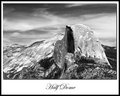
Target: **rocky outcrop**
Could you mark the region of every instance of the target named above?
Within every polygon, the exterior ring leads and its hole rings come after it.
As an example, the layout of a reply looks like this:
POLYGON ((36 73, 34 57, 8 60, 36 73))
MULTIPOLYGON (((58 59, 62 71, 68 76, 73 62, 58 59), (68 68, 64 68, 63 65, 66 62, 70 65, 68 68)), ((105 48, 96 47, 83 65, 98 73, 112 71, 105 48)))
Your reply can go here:
MULTIPOLYGON (((101 45, 101 43, 99 41, 94 35, 93 31, 88 27, 84 25, 80 24, 78 25, 76 25, 66 26, 66 29, 65 34, 62 40, 57 41, 56 44, 54 53, 56 63, 61 69, 65 70, 66 63, 65 60, 68 54, 66 53, 72 53, 73 55, 74 61, 77 57, 78 60, 84 61, 86 61, 81 63, 86 63, 87 60, 88 64, 90 62, 98 64, 102 64, 109 65, 111 67, 110 63, 108 61, 103 48, 101 45)), ((67 63, 68 66, 71 63, 67 63)), ((71 57, 70 55, 69 57, 71 57)), ((72 60, 71 58, 70 60, 72 60)))
POLYGON ((83 56, 87 58, 98 59, 97 63, 107 63, 110 67, 110 65, 106 57, 103 47, 102 47, 100 42, 99 42, 98 38, 96 38, 93 31, 88 27, 82 24, 78 24, 80 25, 73 25, 67 28, 71 28, 73 32, 73 36, 75 44, 74 43, 75 49, 74 55, 75 53, 75 55, 79 54, 79 57, 82 57, 83 56))
MULTIPOLYGON (((70 25, 66 26, 65 33, 64 35, 57 35, 53 38, 47 40, 41 41, 36 42, 27 47, 22 51, 18 54, 11 57, 9 57, 9 59, 4 62, 3 67, 4 74, 8 74, 7 78, 19 78, 24 79, 24 70, 26 70, 35 74, 39 74, 40 75, 35 75, 34 78, 39 79, 39 77, 43 79, 48 78, 62 78, 66 75, 64 75, 67 71, 67 73, 71 72, 68 70, 73 70, 77 67, 73 67, 79 65, 78 62, 87 63, 101 64, 110 65, 108 61, 104 51, 103 48, 98 40, 94 35, 93 31, 88 27, 84 25, 80 24, 76 25, 70 25), (18 74, 13 76, 12 75, 9 74, 18 74), (32 70, 30 71, 27 70, 32 70), (39 68, 39 72, 38 70, 39 68)), ((33 78, 33 76, 29 76, 29 78, 33 78)))

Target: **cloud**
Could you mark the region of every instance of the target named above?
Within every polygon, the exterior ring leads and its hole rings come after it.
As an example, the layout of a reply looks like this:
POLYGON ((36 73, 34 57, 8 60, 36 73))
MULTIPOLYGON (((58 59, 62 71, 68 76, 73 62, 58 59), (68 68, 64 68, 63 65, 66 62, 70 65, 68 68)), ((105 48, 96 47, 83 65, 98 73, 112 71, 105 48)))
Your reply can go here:
POLYGON ((46 22, 42 23, 41 22, 39 23, 40 20, 33 19, 28 22, 29 21, 19 22, 17 24, 12 22, 9 23, 7 20, 7 24, 10 26, 8 26, 6 31, 11 30, 15 31, 16 30, 20 30, 17 32, 21 32, 23 34, 15 33, 15 32, 10 36, 14 37, 12 36, 19 38, 29 38, 27 39, 31 38, 32 40, 32 38, 36 39, 37 38, 41 38, 41 39, 53 36, 53 34, 63 31, 64 32, 65 25, 81 23, 89 26, 94 30, 95 35, 99 38, 106 38, 110 37, 112 38, 116 38, 116 16, 113 14, 104 14, 88 15, 79 16, 74 17, 70 17, 66 18, 67 17, 62 17, 55 15, 53 15, 49 13, 47 16, 51 17, 50 18, 48 23, 46 25, 46 22), (34 24, 34 22, 37 22, 37 24, 34 24), (60 21, 59 19, 60 17, 60 21), (44 25, 41 25, 42 24, 44 25))
MULTIPOLYGON (((105 11, 103 12, 101 11, 97 12, 97 10, 93 9, 97 7, 92 7, 92 9, 88 10, 89 9, 87 6, 87 10, 86 7, 83 5, 87 5, 84 3, 77 3, 73 4, 66 4, 64 5, 68 8, 64 10, 63 9, 59 11, 59 9, 55 9, 54 7, 54 13, 49 7, 39 8, 33 8, 32 11, 28 12, 24 12, 14 11, 17 9, 12 9, 8 11, 9 15, 6 15, 4 16, 3 23, 3 30, 5 35, 3 36, 9 39, 10 41, 19 42, 23 42, 23 43, 35 40, 45 39, 46 38, 51 37, 55 34, 60 32, 64 32, 65 30, 65 25, 76 24, 77 24, 81 23, 89 26, 96 32, 94 32, 97 37, 100 38, 116 38, 116 15, 114 12, 108 11, 110 12, 105 11), (84 6, 84 7, 83 9, 77 8, 79 9, 73 8, 78 6, 84 6), (86 11, 84 11, 84 9, 85 8, 86 11), (62 15, 61 13, 62 11, 62 15), (68 10, 69 9, 71 10, 68 10)), ((110 41, 113 42, 115 41, 110 41)), ((7 10, 6 13, 7 14, 7 10)), ((106 42, 108 42, 107 40, 106 42)))
POLYGON ((88 4, 90 3, 79 3, 81 2, 77 3, 67 4, 64 6, 69 8, 72 7, 74 7, 83 6, 88 4))
POLYGON ((18 18, 15 16, 11 18, 4 18, 3 21, 3 30, 6 31, 16 31, 14 30, 22 31, 26 31, 39 28, 52 26, 59 24, 63 24, 64 23, 66 19, 63 18, 59 16, 53 14, 47 11, 47 9, 42 8, 44 9, 39 8, 41 9, 36 9, 34 12, 29 15, 31 16, 26 17, 26 14, 21 14, 23 15, 22 18, 18 18))
POLYGON ((12 37, 16 37, 20 35, 20 33, 16 32, 15 32, 11 34, 12 37))
POLYGON ((32 26, 28 23, 24 21, 23 22, 19 20, 13 20, 15 21, 9 20, 6 18, 3 20, 3 30, 6 31, 13 31, 17 30, 22 31, 30 30, 34 27, 32 26))
POLYGON ((16 10, 13 8, 6 8, 4 5, 3 7, 3 11, 4 9, 3 16, 5 16, 13 12, 14 11, 16 10))

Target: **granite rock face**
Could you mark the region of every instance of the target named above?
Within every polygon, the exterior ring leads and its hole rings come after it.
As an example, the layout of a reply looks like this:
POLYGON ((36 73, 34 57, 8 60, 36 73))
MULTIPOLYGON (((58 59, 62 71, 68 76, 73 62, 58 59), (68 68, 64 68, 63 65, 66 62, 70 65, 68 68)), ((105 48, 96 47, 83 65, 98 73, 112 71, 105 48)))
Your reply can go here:
MULTIPOLYGON (((86 63, 91 63, 95 65, 100 65, 111 66, 108 60, 107 59, 106 55, 102 46, 98 39, 95 37, 93 31, 88 27, 82 24, 79 24, 75 25, 70 25, 66 26, 65 33, 65 34, 56 35, 55 37, 47 40, 41 41, 36 42, 27 47, 23 48, 25 49, 23 50, 18 53, 16 51, 16 55, 13 55, 7 58, 5 58, 5 61, 3 65, 3 72, 6 78, 9 79, 57 79, 61 78, 63 79, 67 77, 65 77, 70 71, 68 70, 77 70, 75 71, 76 73, 79 67, 80 69, 81 64, 86 63)), ((5 52, 4 50, 4 57, 6 57, 5 53, 9 51, 10 50, 6 50, 5 52)), ((80 76, 76 77, 79 78, 79 77, 80 76)))
POLYGON ((108 61, 103 48, 101 45, 101 44, 98 39, 99 38, 96 38, 93 31, 88 27, 82 24, 78 24, 80 25, 74 25, 67 28, 71 28, 73 32, 74 43, 75 49, 74 53, 76 56, 76 53, 79 54, 80 57, 85 56, 83 57, 90 58, 96 59, 97 63, 107 63, 110 67, 110 63, 108 61))

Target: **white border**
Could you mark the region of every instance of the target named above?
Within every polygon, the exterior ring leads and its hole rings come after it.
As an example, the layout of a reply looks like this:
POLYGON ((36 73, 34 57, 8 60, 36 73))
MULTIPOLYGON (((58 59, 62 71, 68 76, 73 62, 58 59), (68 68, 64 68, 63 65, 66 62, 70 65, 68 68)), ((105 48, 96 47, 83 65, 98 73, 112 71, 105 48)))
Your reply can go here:
POLYGON ((33 4, 38 3, 48 3, 52 4, 55 3, 56 4, 57 3, 66 4, 70 3, 68 4, 79 3, 90 3, 95 4, 99 3, 100 5, 100 3, 104 4, 106 3, 107 5, 108 3, 111 4, 115 3, 114 4, 118 3, 117 4, 119 3, 115 1, 75 1, 77 2, 73 1, 4 1, 1 3, 33 3, 31 4, 35 3, 33 4))
MULTIPOLYGON (((1 71, 2 75, 1 74, 2 82, 2 94, 119 94, 118 90, 119 90, 118 86, 119 74, 119 53, 119 41, 117 40, 117 78, 118 76, 117 80, 3 80, 3 71, 2 67, 1 67, 1 71), (47 83, 58 84, 64 83, 68 83, 72 86, 76 86, 76 89, 72 90, 59 90, 55 91, 51 90, 46 90, 45 88, 47 83)), ((68 2, 64 1, 60 1, 54 2, 56 1, 51 1, 43 2, 45 1, 40 2, 22 1, 16 1, 18 2, 12 1, 3 1, 1 4, 2 8, 1 9, 1 13, 2 15, 3 13, 3 4, 6 3, 29 3, 33 4, 38 3, 51 3, 49 4, 58 3, 64 4, 68 3, 72 4, 73 3, 90 3, 94 4, 99 3, 99 4, 101 3, 117 4, 117 39, 120 39, 119 38, 119 3, 117 2, 111 2, 104 1, 106 2, 100 1, 90 1, 83 2, 85 1, 76 2, 72 1, 68 2)), ((2 25, 1 23, 1 27, 2 45, 3 46, 3 14, 1 17, 2 25)), ((1 57, 3 57, 3 51, 3 47, 1 48, 1 54, 2 55, 1 57)), ((3 58, 1 60, 2 64, 0 65, 2 66, 3 62, 3 58)))

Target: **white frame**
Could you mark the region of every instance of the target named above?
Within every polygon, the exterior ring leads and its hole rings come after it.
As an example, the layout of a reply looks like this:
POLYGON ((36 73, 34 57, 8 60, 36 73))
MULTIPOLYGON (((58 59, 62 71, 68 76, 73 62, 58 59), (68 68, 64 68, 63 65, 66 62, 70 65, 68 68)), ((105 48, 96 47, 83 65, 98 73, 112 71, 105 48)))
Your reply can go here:
MULTIPOLYGON (((87 94, 119 94, 119 75, 119 49, 119 30, 119 3, 116 1, 104 1, 106 2, 100 1, 79 1, 78 3, 110 3, 114 4, 113 3, 117 4, 117 27, 116 25, 117 29, 117 80, 3 80, 3 74, 1 74, 2 87, 2 94, 12 94, 10 95, 24 94, 30 95, 32 94, 36 95, 45 94, 71 94, 80 94, 80 95, 84 94, 88 95, 87 94), (47 90, 46 87, 48 83, 55 84, 64 84, 62 83, 69 84, 71 86, 75 86, 76 88, 72 90, 47 90)), ((2 8, 1 9, 1 14, 3 14, 3 5, 5 3, 75 3, 77 2, 72 1, 68 2, 64 1, 49 1, 45 2, 43 1, 39 2, 25 1, 5 1, 1 2, 1 4, 2 8)), ((2 41, 3 39, 3 15, 1 17, 2 24, 1 25, 1 35, 2 41)), ((2 53, 3 47, 1 49, 1 57, 3 57, 3 52, 2 53)), ((1 67, 2 65, 3 64, 2 62, 3 58, 1 60, 1 67)), ((3 72, 2 67, 1 68, 1 73, 3 72)), ((3 41, 2 42, 2 47, 3 46, 3 41)))

